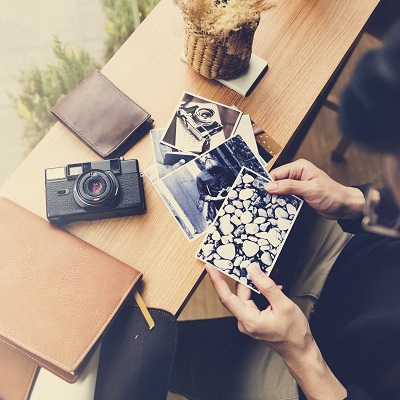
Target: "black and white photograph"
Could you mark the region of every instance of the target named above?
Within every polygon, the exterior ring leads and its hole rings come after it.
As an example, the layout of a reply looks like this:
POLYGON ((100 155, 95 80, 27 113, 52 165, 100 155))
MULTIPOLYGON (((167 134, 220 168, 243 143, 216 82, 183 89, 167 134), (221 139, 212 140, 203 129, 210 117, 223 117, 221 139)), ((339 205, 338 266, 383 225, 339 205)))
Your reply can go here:
POLYGON ((151 138, 153 150, 154 155, 157 167, 158 178, 161 178, 180 167, 187 162, 193 160, 196 156, 191 153, 184 153, 172 147, 172 146, 161 143, 161 138, 165 135, 166 129, 156 129, 150 131, 151 138))
POLYGON ((198 155, 202 154, 221 144, 227 139, 233 135, 242 113, 238 110, 189 93, 184 93, 173 113, 172 119, 162 139, 163 143, 181 151, 185 153, 189 152, 198 155))
POLYGON ((247 268, 254 265, 259 267, 268 276, 272 270, 287 237, 301 208, 303 201, 295 196, 272 195, 263 187, 271 180, 245 167, 243 167, 218 212, 217 217, 207 231, 207 235, 197 255, 199 259, 212 265, 222 272, 259 293, 248 275, 247 268))
POLYGON ((162 178, 153 182, 154 186, 186 235, 188 239, 192 240, 204 233, 215 218, 219 209, 243 166, 249 167, 268 178, 268 174, 240 135, 235 135, 216 148, 185 164, 181 167, 162 178))
POLYGON ((254 126, 249 115, 243 114, 242 115, 235 131, 235 135, 240 134, 246 143, 253 152, 258 158, 260 162, 263 166, 267 166, 267 162, 261 157, 258 149, 258 145, 255 139, 254 130, 254 126))

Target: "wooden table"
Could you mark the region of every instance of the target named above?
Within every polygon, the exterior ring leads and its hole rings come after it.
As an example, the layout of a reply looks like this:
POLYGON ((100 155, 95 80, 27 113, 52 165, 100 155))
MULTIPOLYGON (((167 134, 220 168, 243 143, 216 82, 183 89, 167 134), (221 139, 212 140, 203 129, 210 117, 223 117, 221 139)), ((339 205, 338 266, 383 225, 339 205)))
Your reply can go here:
MULTIPOLYGON (((362 29, 379 0, 277 0, 277 7, 263 14, 261 22, 255 36, 253 52, 269 62, 269 69, 252 93, 245 98, 216 82, 205 79, 180 60, 183 49, 183 22, 179 11, 170 0, 162 0, 154 10, 103 69, 103 73, 128 95, 150 112, 155 120, 154 128, 163 128, 169 123, 174 107, 185 90, 227 105, 235 105, 265 129, 284 148, 305 119, 362 29)), ((143 272, 142 294, 148 306, 159 307, 178 314, 203 274, 203 264, 194 258, 200 239, 190 244, 149 182, 145 179, 147 213, 141 216, 71 224, 65 227, 68 231, 143 272)), ((44 168, 99 159, 96 155, 59 123, 56 124, 0 190, 0 195, 7 197, 45 218, 44 168)), ((154 162, 150 138, 148 134, 126 154, 125 158, 138 158, 142 171, 154 162)))

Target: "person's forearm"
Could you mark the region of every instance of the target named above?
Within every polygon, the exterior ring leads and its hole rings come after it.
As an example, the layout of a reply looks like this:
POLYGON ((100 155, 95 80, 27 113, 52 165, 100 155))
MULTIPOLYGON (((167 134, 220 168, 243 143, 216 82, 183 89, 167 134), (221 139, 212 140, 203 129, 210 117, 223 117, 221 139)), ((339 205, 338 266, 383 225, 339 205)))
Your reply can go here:
POLYGON ((299 356, 284 357, 284 360, 291 374, 297 382, 308 400, 344 400, 347 396, 347 391, 335 376, 325 362, 316 343, 313 341, 307 349, 306 353, 299 356))

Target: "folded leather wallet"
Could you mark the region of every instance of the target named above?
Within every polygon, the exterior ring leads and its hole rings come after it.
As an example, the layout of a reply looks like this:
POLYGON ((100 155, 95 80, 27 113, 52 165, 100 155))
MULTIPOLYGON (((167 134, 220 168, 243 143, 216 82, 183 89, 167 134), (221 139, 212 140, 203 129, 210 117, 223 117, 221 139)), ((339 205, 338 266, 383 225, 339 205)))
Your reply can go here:
MULTIPOLYGON (((4 344, 69 382, 76 381, 89 356, 142 275, 139 271, 66 232, 53 226, 45 220, 5 198, 0 198, 0 253, 1 257, 0 270, 0 343, 4 344)), ((7 362, 0 358, 0 363, 7 362)))
POLYGON ((104 158, 111 158, 121 156, 148 130, 153 122, 149 113, 132 100, 99 71, 95 70, 50 110, 65 126, 75 134, 97 153, 104 158))

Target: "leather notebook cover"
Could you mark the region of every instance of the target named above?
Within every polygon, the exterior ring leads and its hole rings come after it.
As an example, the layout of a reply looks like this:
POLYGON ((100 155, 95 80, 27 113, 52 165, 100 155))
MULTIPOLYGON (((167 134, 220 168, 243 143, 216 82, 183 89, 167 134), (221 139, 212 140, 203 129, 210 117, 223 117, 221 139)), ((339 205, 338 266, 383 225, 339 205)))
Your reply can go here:
POLYGON ((95 70, 65 97, 50 110, 61 122, 103 158, 117 157, 124 154, 150 127, 153 121, 149 113, 132 100, 99 71, 95 70))
POLYGON ((140 272, 85 242, 62 230, 53 226, 45 220, 5 198, 0 198, 0 308, 0 342, 19 352, 69 382, 75 381, 89 354, 126 299, 141 276, 140 272))
POLYGON ((38 368, 37 364, 22 354, 16 352, 12 349, 4 344, 0 343, 0 400, 25 400, 29 398, 31 386, 38 368))

